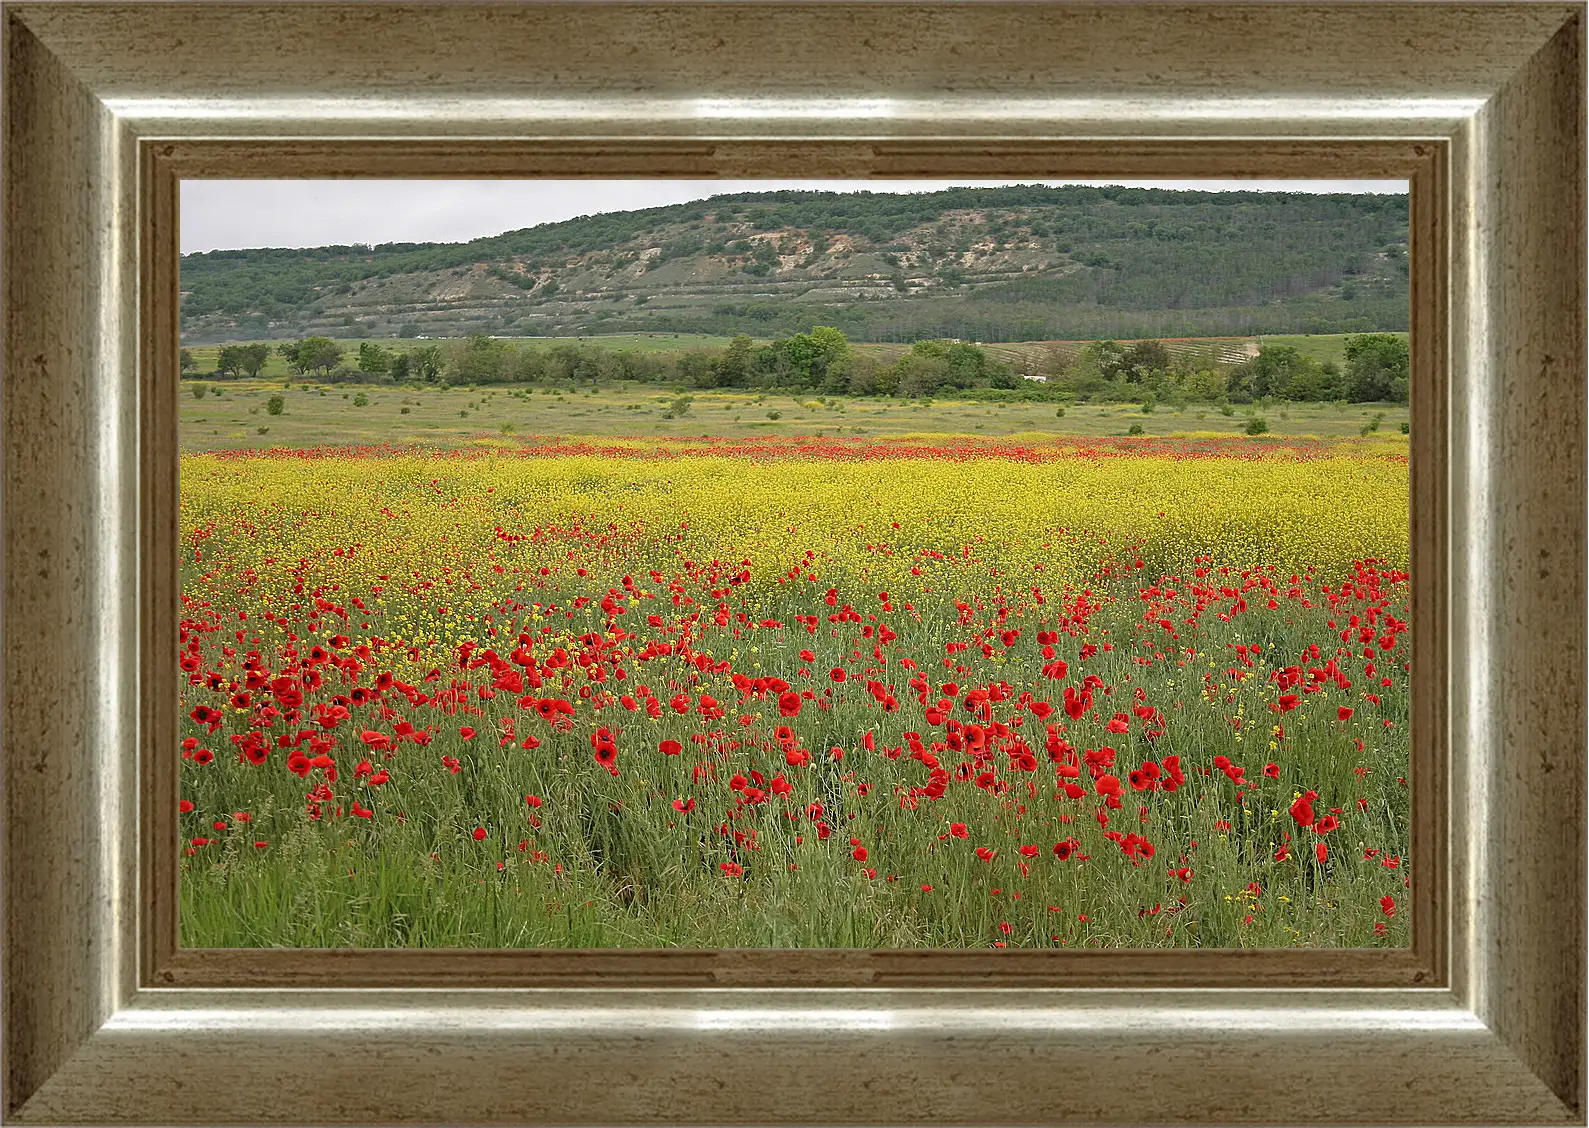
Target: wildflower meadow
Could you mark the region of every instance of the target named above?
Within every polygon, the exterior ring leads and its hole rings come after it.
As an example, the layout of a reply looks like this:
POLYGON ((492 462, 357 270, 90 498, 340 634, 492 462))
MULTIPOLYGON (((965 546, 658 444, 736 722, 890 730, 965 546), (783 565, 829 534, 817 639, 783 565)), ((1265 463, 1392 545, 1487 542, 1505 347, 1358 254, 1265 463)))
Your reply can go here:
POLYGON ((400 445, 185 453, 181 469, 181 938, 184 946, 669 947, 1358 947, 1408 944, 1408 487, 1406 438, 1376 435, 1342 440, 1251 438, 681 438, 500 441, 450 449, 400 445))

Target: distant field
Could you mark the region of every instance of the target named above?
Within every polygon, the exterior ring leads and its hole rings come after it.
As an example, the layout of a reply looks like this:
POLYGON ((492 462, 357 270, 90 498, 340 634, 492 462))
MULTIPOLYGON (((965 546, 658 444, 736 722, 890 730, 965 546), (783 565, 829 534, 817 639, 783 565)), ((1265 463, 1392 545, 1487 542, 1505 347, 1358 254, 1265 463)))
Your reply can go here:
MULTIPOLYGON (((719 392, 695 393, 685 414, 665 417, 677 395, 652 386, 630 385, 576 393, 502 384, 483 389, 330 385, 277 380, 184 382, 179 400, 181 447, 189 452, 283 446, 420 442, 451 446, 529 435, 756 436, 884 437, 920 433, 951 433, 987 437, 1018 435, 1125 435, 1137 423, 1148 437, 1198 433, 1239 434, 1248 423, 1244 408, 1227 417, 1207 404, 1143 413, 1138 405, 1071 405, 1060 418, 1051 403, 994 404, 949 400, 931 402, 719 392), (267 400, 278 393, 285 398, 283 415, 267 415, 267 400), (207 387, 202 400, 192 395, 195 384, 207 387)), ((1380 416, 1379 432, 1394 435, 1409 417, 1406 406, 1309 404, 1264 412, 1271 436, 1351 437, 1380 416)))

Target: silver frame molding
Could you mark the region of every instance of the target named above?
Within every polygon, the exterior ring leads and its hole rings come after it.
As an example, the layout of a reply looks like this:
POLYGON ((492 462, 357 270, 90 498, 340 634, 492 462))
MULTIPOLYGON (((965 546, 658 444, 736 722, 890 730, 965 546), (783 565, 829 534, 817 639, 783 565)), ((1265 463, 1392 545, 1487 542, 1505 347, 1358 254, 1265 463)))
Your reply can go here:
POLYGON ((21 1123, 1323 1123, 1584 1123, 1585 1095, 1586 286, 1584 6, 1558 3, 552 3, 1 3, 4 345, 0 390, 4 860, 0 893, 0 1116, 21 1123), (1413 197, 1414 939, 1404 952, 797 953, 223 952, 176 948, 172 757, 176 567, 176 218, 180 177, 751 176, 1407 177, 1413 197))

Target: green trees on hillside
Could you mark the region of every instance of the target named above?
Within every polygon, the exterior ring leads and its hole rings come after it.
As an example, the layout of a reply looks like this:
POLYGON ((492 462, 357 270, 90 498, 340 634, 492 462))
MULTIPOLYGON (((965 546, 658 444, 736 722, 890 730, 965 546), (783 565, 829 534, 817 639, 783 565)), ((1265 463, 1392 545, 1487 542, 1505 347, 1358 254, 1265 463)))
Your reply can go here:
MULTIPOLYGON (((459 244, 412 244, 220 251, 182 257, 183 320, 235 333, 241 325, 322 327, 351 316, 381 332, 413 337, 436 311, 425 296, 439 283, 468 279, 478 266, 516 304, 557 307, 576 274, 594 274, 621 297, 649 298, 648 281, 631 267, 655 247, 650 263, 689 273, 699 264, 723 281, 697 304, 573 303, 556 315, 568 332, 603 318, 604 332, 626 329, 790 336, 819 321, 841 330, 852 340, 908 342, 920 339, 1034 340, 1401 329, 1406 325, 1407 199, 1401 196, 1189 192, 1111 187, 1026 185, 913 194, 784 191, 726 196, 674 206, 577 218, 459 244), (824 268, 846 254, 869 258, 866 272, 888 291, 842 305, 781 295, 769 301, 762 278, 824 268), (1013 272, 1005 265, 982 271, 961 261, 961 253, 992 240, 1027 259, 1013 272)), ((494 310, 467 324, 448 323, 447 332, 489 331, 494 310)))

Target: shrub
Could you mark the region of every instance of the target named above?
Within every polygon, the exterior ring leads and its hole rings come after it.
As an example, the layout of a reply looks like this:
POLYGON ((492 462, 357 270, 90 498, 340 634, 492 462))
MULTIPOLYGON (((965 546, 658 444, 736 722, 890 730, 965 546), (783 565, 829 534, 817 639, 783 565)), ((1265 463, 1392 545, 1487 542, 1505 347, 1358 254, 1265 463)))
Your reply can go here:
POLYGON ((409 414, 411 409, 405 406, 400 409, 400 414, 409 414))
POLYGON ((775 410, 767 412, 767 418, 773 420, 777 420, 781 418, 781 412, 775 410))
POLYGON ((1255 415, 1248 419, 1244 429, 1247 435, 1252 436, 1263 434, 1268 431, 1268 427, 1266 419, 1260 415, 1255 415))
POLYGON ((285 402, 284 397, 280 395, 273 395, 267 400, 266 410, 269 415, 276 416, 283 414, 285 402))
POLYGON ((1400 432, 1403 434, 1410 434, 1410 424, 1407 420, 1400 423, 1400 432))
POLYGON ((270 428, 267 426, 260 426, 255 429, 257 434, 263 435, 269 432, 270 428))
POLYGON ((1127 432, 1128 436, 1144 435, 1144 429, 1141 423, 1133 422, 1129 427, 1127 432))
POLYGON ((1230 417, 1235 414, 1233 406, 1229 403, 1224 403, 1220 405, 1220 411, 1223 416, 1230 417))
POLYGON ((1057 408, 1055 415, 1058 418, 1064 418, 1066 414, 1066 409, 1063 405, 1057 408))
POLYGON ((1141 406, 1142 413, 1153 413, 1157 404, 1157 398, 1152 392, 1145 396, 1141 406))
POLYGON ((367 394, 360 392, 353 397, 353 406, 360 407, 367 406, 369 402, 367 394))
POLYGON ((208 385, 197 383, 191 386, 192 395, 197 400, 202 400, 209 390, 208 385))

